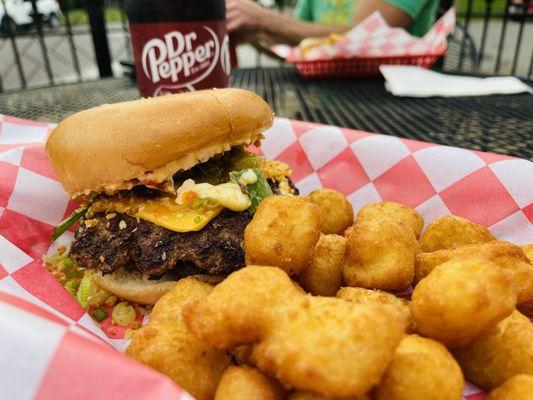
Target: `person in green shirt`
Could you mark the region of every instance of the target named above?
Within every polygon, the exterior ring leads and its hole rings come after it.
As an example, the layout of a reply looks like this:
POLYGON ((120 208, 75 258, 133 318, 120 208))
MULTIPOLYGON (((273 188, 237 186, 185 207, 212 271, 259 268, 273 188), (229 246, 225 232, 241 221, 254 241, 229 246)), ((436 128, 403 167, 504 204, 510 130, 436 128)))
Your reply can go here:
POLYGON ((269 42, 286 43, 295 45, 305 38, 326 36, 332 33, 345 33, 374 12, 379 11, 390 26, 404 28, 414 36, 423 36, 433 25, 439 2, 435 0, 299 0, 296 10, 296 18, 264 8, 251 0, 226 0, 226 14, 228 30, 233 33, 241 34, 246 32, 250 36, 257 34, 268 37, 269 42))

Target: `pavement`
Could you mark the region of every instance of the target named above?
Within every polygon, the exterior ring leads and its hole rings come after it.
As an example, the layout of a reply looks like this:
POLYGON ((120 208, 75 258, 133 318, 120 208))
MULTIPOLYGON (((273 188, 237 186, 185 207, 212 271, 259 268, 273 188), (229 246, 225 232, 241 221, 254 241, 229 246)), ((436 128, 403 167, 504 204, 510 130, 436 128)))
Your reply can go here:
MULTIPOLYGON (((44 41, 49 57, 54 83, 64 83, 75 82, 79 80, 76 70, 72 49, 67 35, 55 34, 60 32, 55 32, 54 35, 45 36, 44 41)), ((21 60, 28 87, 37 87, 50 84, 43 59, 43 53, 37 37, 21 36, 15 39, 21 60)), ((74 28, 72 40, 78 60, 82 80, 93 80, 99 78, 92 39, 87 26, 74 28)), ((0 39, 0 77, 4 91, 20 89, 22 85, 16 65, 12 41, 8 39, 0 39)), ((110 47, 113 71, 116 76, 121 76, 123 72, 118 61, 131 58, 129 46, 129 36, 122 31, 120 24, 109 24, 108 42, 110 47)))
MULTIPOLYGON (((57 34, 45 37, 44 43, 48 51, 55 83, 75 82, 79 79, 74 66, 74 58, 69 40, 66 35, 57 34)), ((50 84, 43 61, 43 54, 37 38, 29 36, 16 37, 16 44, 20 54, 27 81, 28 87, 46 86, 50 84)), ((98 78, 98 72, 91 38, 87 26, 75 27, 73 42, 79 60, 81 80, 90 80, 98 78)), ((10 39, 0 39, 0 72, 1 86, 4 91, 21 89, 22 85, 16 66, 12 43, 10 39)), ((129 39, 120 24, 108 24, 108 33, 111 56, 113 61, 112 68, 116 76, 121 76, 123 72, 118 61, 130 58, 129 39)), ((484 55, 481 61, 481 72, 493 74, 502 30, 502 20, 490 20, 484 55)), ((500 74, 507 74, 511 72, 520 26, 518 22, 508 21, 500 69, 500 74)), ((522 37, 522 42, 517 61, 516 74, 520 76, 526 76, 533 54, 533 22, 529 21, 524 26, 522 37)), ((248 45, 241 45, 237 50, 240 67, 273 66, 280 65, 280 61, 272 59, 265 55, 259 55, 254 48, 248 45)), ((469 31, 479 50, 483 29, 483 24, 481 20, 471 21, 469 31)))
MULTIPOLYGON (((502 30, 503 21, 494 19, 489 21, 487 29, 487 33, 485 49, 480 65, 481 71, 490 74, 494 72, 502 30)), ((508 21, 503 44, 500 66, 500 74, 511 74, 520 27, 520 23, 513 21, 508 21)), ((527 76, 529 66, 533 59, 533 21, 529 20, 529 22, 525 23, 523 28, 521 46, 519 50, 515 74, 521 76, 527 76)), ((483 25, 482 21, 473 21, 468 29, 479 52, 482 37, 483 25)), ((533 79, 532 75, 529 79, 533 79)))

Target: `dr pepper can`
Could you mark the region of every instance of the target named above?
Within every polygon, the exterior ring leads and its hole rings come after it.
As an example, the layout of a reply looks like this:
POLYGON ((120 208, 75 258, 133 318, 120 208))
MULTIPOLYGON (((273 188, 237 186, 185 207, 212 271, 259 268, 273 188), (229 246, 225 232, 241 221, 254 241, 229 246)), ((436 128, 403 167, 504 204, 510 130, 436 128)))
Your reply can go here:
POLYGON ((128 0, 125 5, 129 21, 138 86, 142 97, 151 97, 171 93, 189 91, 217 87, 228 87, 230 71, 229 40, 226 28, 224 0, 128 0))

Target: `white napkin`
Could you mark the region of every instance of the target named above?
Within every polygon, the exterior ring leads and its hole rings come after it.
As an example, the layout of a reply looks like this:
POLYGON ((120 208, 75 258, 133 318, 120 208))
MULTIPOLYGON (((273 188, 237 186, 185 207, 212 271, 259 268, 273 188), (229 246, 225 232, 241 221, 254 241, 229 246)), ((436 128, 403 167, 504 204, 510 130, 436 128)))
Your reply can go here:
POLYGON ((468 96, 478 96, 498 94, 533 93, 532 88, 515 77, 499 77, 481 78, 465 76, 457 76, 447 75, 415 66, 380 65, 380 70, 386 80, 385 86, 388 91, 397 96, 412 97, 425 97, 440 96, 445 97, 468 96))

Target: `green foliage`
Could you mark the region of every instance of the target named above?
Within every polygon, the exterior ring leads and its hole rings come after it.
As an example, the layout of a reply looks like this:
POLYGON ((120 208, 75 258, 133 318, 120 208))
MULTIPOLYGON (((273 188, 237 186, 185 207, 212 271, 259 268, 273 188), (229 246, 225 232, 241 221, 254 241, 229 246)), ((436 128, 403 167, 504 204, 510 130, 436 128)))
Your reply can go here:
MULTIPOLYGON (((472 12, 476 14, 484 13, 486 9, 487 0, 472 0, 473 4, 472 5, 472 12)), ((506 4, 506 0, 492 0, 492 14, 502 14, 505 10, 506 4)), ((466 13, 469 1, 470 0, 461 0, 460 5, 458 11, 459 14, 463 14, 466 13)))
MULTIPOLYGON (((67 12, 70 20, 71 25, 81 25, 88 24, 88 15, 86 9, 73 9, 67 12)), ((105 18, 106 22, 122 22, 122 11, 117 7, 109 7, 105 9, 105 18)))

